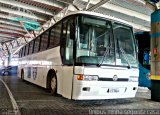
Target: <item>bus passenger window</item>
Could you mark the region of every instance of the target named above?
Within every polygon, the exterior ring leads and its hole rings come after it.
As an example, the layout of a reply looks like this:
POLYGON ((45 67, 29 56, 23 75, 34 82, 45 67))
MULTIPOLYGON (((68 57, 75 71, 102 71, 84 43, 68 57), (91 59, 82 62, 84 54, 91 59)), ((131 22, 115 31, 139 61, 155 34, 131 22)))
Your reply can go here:
POLYGON ((33 48, 33 43, 35 42, 31 41, 29 44, 29 53, 27 54, 32 54, 33 48))
POLYGON ((48 41, 49 34, 49 30, 48 30, 42 34, 41 43, 40 51, 46 50, 47 49, 48 41))
POLYGON ((73 39, 70 38, 70 30, 71 32, 70 27, 72 25, 68 24, 67 30, 67 34, 66 38, 67 36, 66 43, 66 63, 68 64, 72 64, 73 56, 73 39))
POLYGON ((19 59, 21 56, 21 52, 22 50, 20 48, 19 53, 19 59))
POLYGON ((25 56, 29 55, 28 54, 28 45, 26 45, 25 52, 25 56))
POLYGON ((25 47, 23 47, 22 57, 24 57, 25 47))
POLYGON ((24 57, 25 55, 26 49, 26 45, 24 48, 23 55, 24 57))
POLYGON ((35 40, 34 47, 34 53, 38 52, 39 50, 40 37, 39 35, 35 40))
POLYGON ((50 31, 50 35, 49 48, 51 48, 56 47, 60 45, 60 41, 61 29, 61 23, 59 23, 55 25, 54 26, 50 31))
POLYGON ((83 30, 80 31, 80 48, 83 49, 87 49, 88 47, 88 43, 90 36, 91 38, 90 32, 91 34, 91 30, 88 26, 84 25, 80 25, 83 27, 83 30))

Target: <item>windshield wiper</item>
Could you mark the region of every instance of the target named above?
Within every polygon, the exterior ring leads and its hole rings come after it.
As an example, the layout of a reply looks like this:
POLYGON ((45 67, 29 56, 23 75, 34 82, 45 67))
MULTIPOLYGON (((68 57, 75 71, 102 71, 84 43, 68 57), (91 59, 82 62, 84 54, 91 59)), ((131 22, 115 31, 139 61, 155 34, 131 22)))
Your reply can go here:
POLYGON ((132 68, 131 67, 131 65, 127 57, 125 52, 122 47, 119 46, 120 50, 124 56, 125 60, 126 60, 128 65, 128 69, 132 68))
POLYGON ((105 51, 101 61, 99 64, 96 65, 99 67, 101 66, 106 56, 107 54, 108 56, 109 51, 111 48, 112 47, 108 46, 105 51))

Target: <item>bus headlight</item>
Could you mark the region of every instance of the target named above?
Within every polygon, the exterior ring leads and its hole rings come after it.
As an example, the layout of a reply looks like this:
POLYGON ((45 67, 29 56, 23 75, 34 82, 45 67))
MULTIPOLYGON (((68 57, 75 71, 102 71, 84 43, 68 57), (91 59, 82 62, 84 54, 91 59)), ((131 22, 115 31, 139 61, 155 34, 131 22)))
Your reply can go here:
POLYGON ((129 78, 129 82, 138 82, 138 76, 130 76, 129 78))
POLYGON ((98 81, 98 76, 94 75, 84 75, 84 80, 89 81, 98 81))
POLYGON ((96 75, 83 75, 81 74, 77 76, 77 80, 81 80, 90 81, 98 81, 99 77, 96 75))

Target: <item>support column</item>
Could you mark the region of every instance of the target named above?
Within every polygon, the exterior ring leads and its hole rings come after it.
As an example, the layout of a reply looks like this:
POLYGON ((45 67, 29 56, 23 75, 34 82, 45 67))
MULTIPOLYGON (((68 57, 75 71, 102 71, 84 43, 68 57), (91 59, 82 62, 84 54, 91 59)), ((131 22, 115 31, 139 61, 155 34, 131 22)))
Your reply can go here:
POLYGON ((151 14, 151 100, 158 101, 160 101, 160 10, 157 10, 151 14))

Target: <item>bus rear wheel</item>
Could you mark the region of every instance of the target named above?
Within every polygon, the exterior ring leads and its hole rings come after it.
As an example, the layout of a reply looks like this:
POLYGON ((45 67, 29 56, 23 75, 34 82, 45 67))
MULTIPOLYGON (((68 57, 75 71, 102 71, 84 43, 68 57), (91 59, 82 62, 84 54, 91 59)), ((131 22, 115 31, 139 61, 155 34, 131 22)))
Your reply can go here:
POLYGON ((50 86, 51 92, 52 95, 56 95, 57 93, 57 80, 55 76, 51 78, 50 86))

